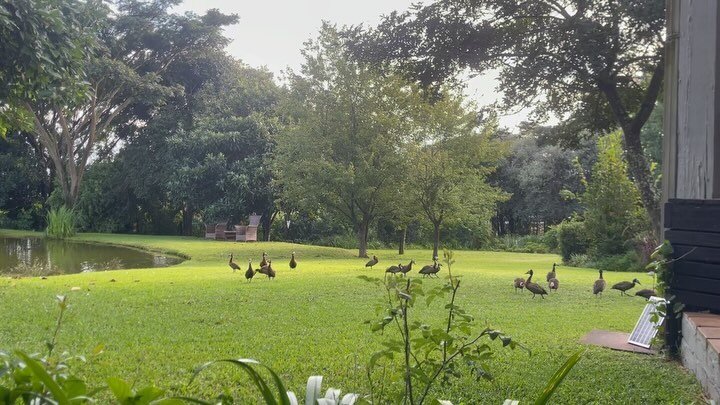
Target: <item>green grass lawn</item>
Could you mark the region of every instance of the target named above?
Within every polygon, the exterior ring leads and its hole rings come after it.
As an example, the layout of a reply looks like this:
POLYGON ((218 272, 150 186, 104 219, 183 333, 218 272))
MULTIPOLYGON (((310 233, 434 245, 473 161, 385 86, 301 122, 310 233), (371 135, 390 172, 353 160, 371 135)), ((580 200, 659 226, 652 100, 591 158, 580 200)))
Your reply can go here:
MULTIPOLYGON (((222 366, 207 372, 198 383, 187 386, 193 368, 212 359, 252 357, 274 368, 284 379, 288 388, 304 395, 305 382, 310 375, 324 374, 324 389, 334 385, 344 391, 368 393, 364 367, 385 337, 372 333, 363 321, 377 318, 377 306, 384 303, 384 291, 358 278, 360 274, 381 277, 386 266, 413 258, 423 266, 432 252, 411 250, 401 258, 393 251, 370 251, 380 257, 380 264, 372 271, 363 267, 366 260, 354 257, 355 251, 281 243, 237 243, 208 241, 194 238, 83 234, 74 239, 137 246, 152 250, 178 252, 193 258, 175 267, 156 269, 124 270, 50 277, 46 279, 0 279, 0 349, 9 350, 42 351, 53 327, 57 311, 54 295, 68 294, 71 306, 59 338, 58 350, 87 355, 99 344, 105 344, 105 352, 77 370, 97 386, 108 376, 120 376, 141 386, 151 382, 174 393, 210 398, 225 388, 255 404, 255 391, 238 371, 222 366), (262 251, 268 252, 278 276, 272 283, 259 276, 247 284, 241 272, 233 274, 226 262, 231 251, 244 270, 248 257, 259 263, 262 251), (291 271, 287 265, 291 252, 296 251, 299 267, 291 271), (70 292, 76 286, 83 290, 70 292)), ((617 291, 609 291, 599 300, 590 291, 598 272, 590 269, 559 267, 560 291, 543 300, 526 292, 516 294, 510 283, 532 267, 541 282, 557 255, 457 251, 454 272, 463 276, 457 302, 477 318, 479 330, 487 324, 506 333, 533 351, 531 356, 520 350, 511 351, 494 342, 495 356, 490 365, 496 380, 489 382, 462 377, 449 387, 437 387, 437 396, 461 404, 498 404, 508 397, 528 403, 538 395, 549 377, 579 345, 579 339, 592 329, 631 331, 645 303, 644 299, 621 297, 617 291)), ((703 403, 701 388, 683 368, 658 356, 645 356, 590 347, 555 395, 553 403, 647 404, 658 403, 703 403)), ((412 318, 441 323, 441 304, 429 308, 417 305, 412 318)), ((646 274, 604 273, 609 285, 636 276, 644 285, 652 282, 646 274)), ((442 279, 425 280, 426 285, 442 284, 442 279)), ((0 231, 4 235, 20 235, 11 231, 0 231)))

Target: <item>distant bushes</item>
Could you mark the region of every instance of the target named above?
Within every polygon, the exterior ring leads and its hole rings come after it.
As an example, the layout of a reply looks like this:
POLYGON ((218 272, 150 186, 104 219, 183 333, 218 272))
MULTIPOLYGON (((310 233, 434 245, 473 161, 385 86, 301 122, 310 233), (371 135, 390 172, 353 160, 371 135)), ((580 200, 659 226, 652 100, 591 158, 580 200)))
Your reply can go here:
POLYGON ((504 235, 499 237, 487 247, 493 250, 497 250, 513 252, 528 253, 548 253, 552 251, 541 235, 504 235))

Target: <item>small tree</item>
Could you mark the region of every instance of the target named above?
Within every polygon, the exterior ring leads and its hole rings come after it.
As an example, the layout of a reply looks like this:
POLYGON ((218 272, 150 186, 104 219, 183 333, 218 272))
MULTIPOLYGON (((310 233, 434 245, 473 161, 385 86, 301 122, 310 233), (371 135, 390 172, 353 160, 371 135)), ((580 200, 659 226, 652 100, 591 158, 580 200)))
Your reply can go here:
POLYGON ((455 262, 452 251, 445 250, 443 256, 448 275, 448 282, 441 286, 425 289, 421 279, 391 277, 383 281, 363 276, 359 278, 385 287, 387 294, 387 305, 384 309, 382 319, 368 322, 373 332, 388 332, 383 349, 373 354, 368 366, 371 393, 370 403, 398 403, 420 405, 428 401, 433 388, 438 381, 447 382, 461 375, 463 363, 479 379, 493 380, 487 364, 492 356, 492 349, 486 340, 499 340, 503 347, 526 349, 504 333, 489 327, 473 332, 477 325, 474 317, 459 305, 457 293, 461 284, 461 277, 452 274, 452 266, 455 262), (428 307, 436 300, 447 300, 445 306, 447 313, 441 325, 433 325, 411 317, 415 306, 423 296, 428 307), (404 388, 398 392, 386 392, 384 379, 373 381, 373 373, 382 361, 392 362, 396 355, 401 358, 403 374, 391 373, 391 382, 404 388), (397 326, 397 333, 392 332, 397 326))
POLYGON ((359 257, 366 257, 368 234, 371 224, 379 217, 391 211, 400 190, 401 177, 406 163, 401 153, 404 137, 410 133, 413 121, 407 118, 415 104, 420 102, 418 92, 395 76, 384 76, 359 66, 349 56, 335 29, 325 24, 318 39, 308 44, 304 51, 306 61, 300 74, 290 74, 290 93, 283 108, 289 124, 279 137, 274 169, 285 206, 312 212, 322 206, 334 215, 347 221, 357 234, 359 257))
POLYGON ((419 141, 410 147, 410 160, 414 163, 409 167, 407 188, 409 192, 419 203, 421 210, 433 227, 433 258, 438 257, 438 253, 442 226, 448 222, 463 221, 480 222, 489 221, 495 211, 496 204, 508 197, 501 190, 491 186, 486 181, 488 176, 506 153, 506 145, 492 138, 496 128, 495 121, 489 121, 482 130, 477 131, 477 117, 463 109, 460 96, 447 93, 443 99, 427 107, 419 141))
POLYGON ((585 225, 591 244, 591 252, 596 255, 607 255, 620 254, 626 252, 628 248, 627 243, 644 228, 648 226, 648 219, 643 209, 638 190, 628 178, 627 165, 623 157, 622 140, 620 131, 601 137, 598 143, 598 160, 594 166, 586 190, 581 199, 586 208, 585 217, 585 225))

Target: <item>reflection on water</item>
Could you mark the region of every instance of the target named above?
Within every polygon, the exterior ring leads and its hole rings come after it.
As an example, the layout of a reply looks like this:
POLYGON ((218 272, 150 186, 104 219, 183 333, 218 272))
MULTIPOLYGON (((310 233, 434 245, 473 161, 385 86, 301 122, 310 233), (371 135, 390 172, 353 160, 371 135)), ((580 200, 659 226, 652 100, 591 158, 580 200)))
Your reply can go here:
POLYGON ((123 269, 161 267, 166 267, 182 262, 179 258, 154 254, 130 248, 106 245, 38 238, 12 238, 0 237, 0 274, 7 274, 31 276, 37 276, 123 269))

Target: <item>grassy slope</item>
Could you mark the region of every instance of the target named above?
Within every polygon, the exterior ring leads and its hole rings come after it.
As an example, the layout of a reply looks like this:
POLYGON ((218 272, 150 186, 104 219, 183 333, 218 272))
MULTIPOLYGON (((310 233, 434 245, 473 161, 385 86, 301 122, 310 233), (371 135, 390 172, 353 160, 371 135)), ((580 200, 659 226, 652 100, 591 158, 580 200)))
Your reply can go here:
MULTIPOLYGON (((59 341, 60 349, 76 354, 88 353, 101 342, 107 351, 82 369, 88 378, 97 385, 108 375, 118 375, 141 385, 150 381, 176 392, 210 397, 225 387, 253 396, 236 371, 221 367, 206 374, 201 383, 186 387, 192 369, 205 361, 231 357, 253 357, 276 369, 294 391, 302 391, 308 375, 324 374, 326 383, 346 391, 367 392, 363 368, 384 337, 371 334, 363 321, 376 318, 376 306, 383 302, 383 292, 356 277, 360 274, 382 276, 382 269, 400 260, 393 251, 375 251, 382 263, 372 271, 363 269, 364 259, 355 258, 350 250, 276 243, 247 244, 207 241, 189 238, 85 234, 76 239, 141 246, 153 250, 182 252, 193 259, 172 268, 91 273, 38 279, 0 280, 0 348, 41 351, 53 325, 56 310, 52 297, 57 294, 70 294, 72 305, 59 341), (246 284, 241 273, 232 274, 225 261, 231 250, 243 269, 248 257, 258 262, 262 251, 268 252, 279 275, 274 282, 261 279, 246 284), (294 272, 287 268, 289 253, 295 250, 300 264, 294 272), (72 286, 82 287, 82 292, 68 292, 72 286)), ((494 382, 476 382, 468 377, 451 387, 438 389, 438 395, 458 403, 501 403, 507 397, 529 402, 541 391, 544 383, 571 352, 580 347, 578 340, 593 328, 630 331, 645 302, 610 292, 602 299, 593 298, 590 288, 597 275, 595 270, 559 267, 561 291, 544 300, 512 292, 511 280, 533 267, 542 281, 556 255, 456 251, 456 272, 464 276, 458 302, 481 321, 506 332, 531 349, 534 355, 493 346, 497 355, 491 366, 496 378, 494 382)), ((689 403, 702 401, 699 385, 680 366, 661 358, 590 348, 555 396, 556 403, 689 403)), ((636 276, 645 284, 651 281, 645 274, 605 273, 609 284, 636 276)), ((419 307, 413 317, 439 321, 439 311, 419 307)), ((413 258, 422 263, 431 253, 427 251, 409 251, 402 260, 413 258)), ((429 279, 426 284, 443 282, 429 279)))

